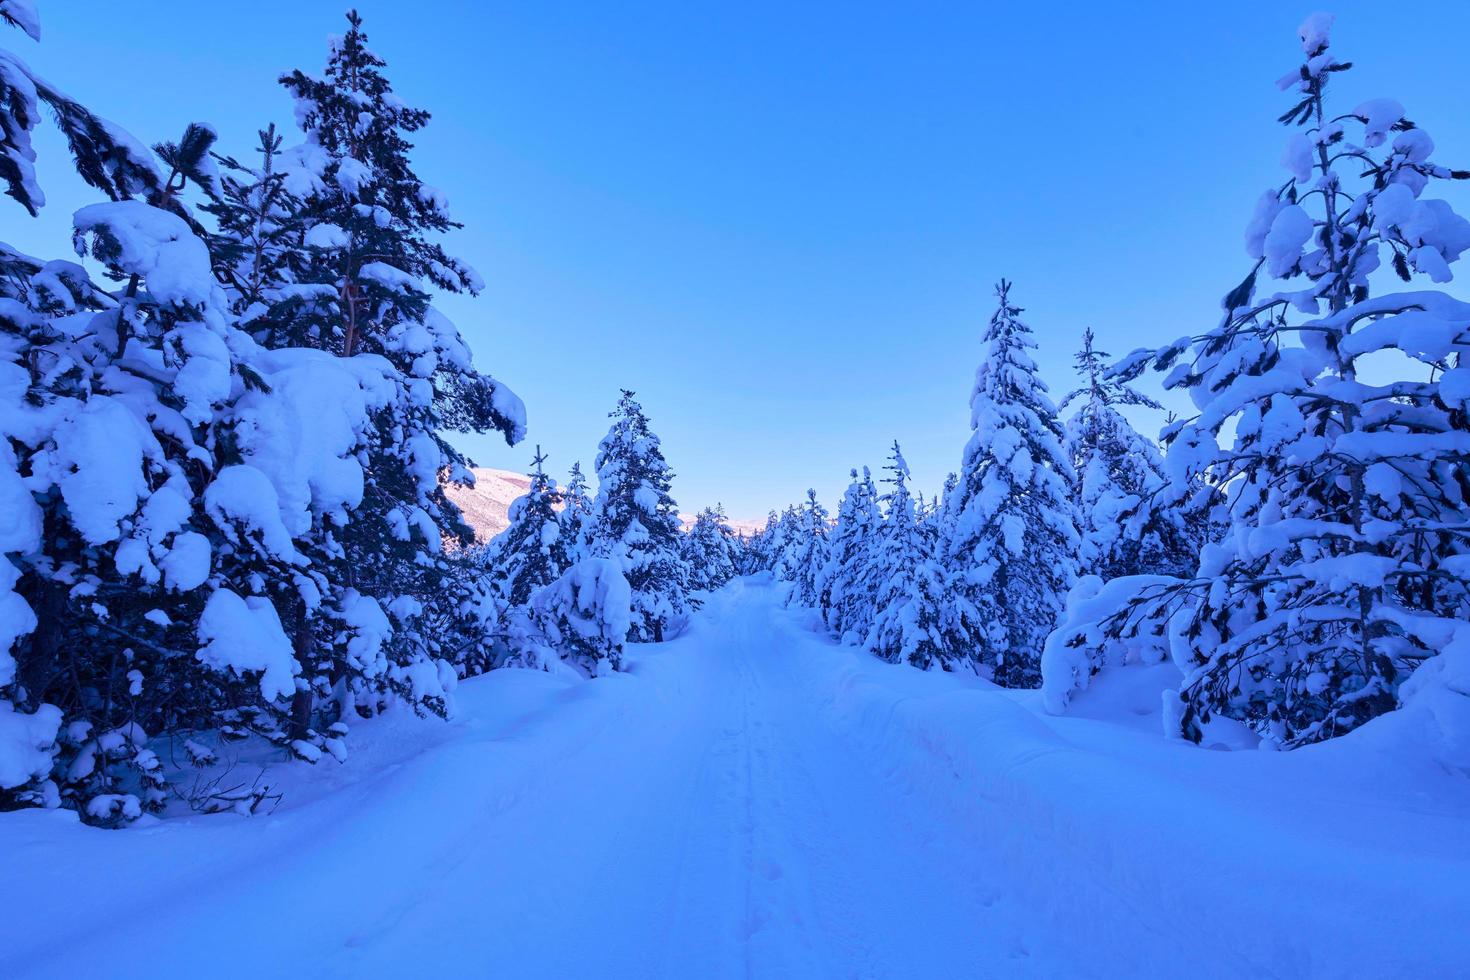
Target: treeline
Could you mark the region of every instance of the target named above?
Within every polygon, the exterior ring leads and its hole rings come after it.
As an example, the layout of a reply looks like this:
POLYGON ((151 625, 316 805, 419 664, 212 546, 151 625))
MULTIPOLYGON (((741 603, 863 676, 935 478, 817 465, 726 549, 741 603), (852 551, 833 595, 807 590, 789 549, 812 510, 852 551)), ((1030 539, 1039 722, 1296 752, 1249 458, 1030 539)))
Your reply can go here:
POLYGON ((1423 710, 1463 763, 1470 653, 1470 363, 1470 306, 1434 289, 1377 292, 1400 281, 1444 283, 1470 241, 1470 224, 1429 192, 1442 181, 1470 177, 1432 162, 1433 142, 1394 99, 1373 99, 1346 111, 1328 107, 1328 81, 1351 67, 1329 52, 1330 17, 1315 14, 1300 29, 1304 62, 1279 83, 1291 100, 1279 120, 1293 130, 1281 161, 1289 177, 1260 197, 1245 234, 1250 270, 1225 297, 1216 327, 1110 364, 1088 333, 1077 361, 1084 385, 1065 399, 1078 407, 1064 426, 1028 353, 1035 344, 1003 282, 971 401, 973 431, 958 471, 935 501, 913 496, 902 457, 895 445, 881 493, 866 470, 854 477, 832 526, 814 499, 773 519, 751 547, 751 563, 792 581, 792 600, 818 609, 831 631, 888 659, 928 667, 977 669, 1006 687, 1042 687, 1047 707, 1058 712, 1100 671, 1135 662, 1174 661, 1182 681, 1166 699, 1166 733, 1199 742, 1218 721, 1249 726, 1266 744, 1288 748, 1338 736, 1399 707, 1423 710), (1188 394, 1198 413, 1167 421, 1158 444, 1132 429, 1119 406, 1158 407, 1127 386, 1149 368, 1162 372, 1164 387, 1188 394))

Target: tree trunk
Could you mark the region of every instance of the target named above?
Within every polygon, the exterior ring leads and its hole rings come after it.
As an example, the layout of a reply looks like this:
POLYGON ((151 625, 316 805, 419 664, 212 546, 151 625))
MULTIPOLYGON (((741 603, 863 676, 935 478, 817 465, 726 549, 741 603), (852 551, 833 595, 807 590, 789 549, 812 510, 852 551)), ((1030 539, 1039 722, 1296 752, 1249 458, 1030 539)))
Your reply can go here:
MULTIPOLYGON (((305 601, 297 596, 293 610, 293 654, 304 673, 310 671, 310 656, 312 648, 312 636, 305 601)), ((293 740, 306 738, 310 729, 314 703, 313 690, 308 682, 302 682, 296 691, 291 702, 290 736, 293 740)))

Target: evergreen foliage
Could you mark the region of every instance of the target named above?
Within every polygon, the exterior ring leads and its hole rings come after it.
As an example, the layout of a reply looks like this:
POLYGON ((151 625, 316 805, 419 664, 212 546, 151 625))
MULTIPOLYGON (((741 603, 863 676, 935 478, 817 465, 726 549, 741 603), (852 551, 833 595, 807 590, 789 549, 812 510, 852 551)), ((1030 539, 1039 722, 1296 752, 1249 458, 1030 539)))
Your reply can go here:
POLYGON ((1079 542, 1071 503, 1072 467, 1065 451, 1062 427, 1030 353, 1036 344, 1010 297, 1010 284, 1003 280, 997 287, 998 306, 984 337, 989 349, 977 372, 971 399, 972 434, 951 500, 949 537, 943 546, 957 602, 954 624, 965 633, 971 656, 993 668, 995 680, 1005 686, 1030 687, 1039 684, 1039 657, 1043 642, 1063 609, 1066 593, 1074 578, 1079 542))
POLYGON ((594 554, 619 560, 631 588, 632 608, 628 640, 660 642, 677 634, 687 624, 689 568, 683 554, 677 505, 670 494, 673 474, 662 453, 659 442, 633 392, 625 390, 611 416, 613 423, 600 445, 595 463, 600 487, 595 501, 594 554))

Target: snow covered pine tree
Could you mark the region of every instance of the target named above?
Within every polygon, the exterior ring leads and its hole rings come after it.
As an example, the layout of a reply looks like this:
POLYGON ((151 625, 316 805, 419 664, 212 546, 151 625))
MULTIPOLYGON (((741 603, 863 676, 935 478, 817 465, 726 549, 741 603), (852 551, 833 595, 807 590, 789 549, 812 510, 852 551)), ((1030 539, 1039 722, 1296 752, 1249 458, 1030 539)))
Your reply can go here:
POLYGON ((558 515, 562 527, 560 538, 568 563, 573 563, 590 554, 590 542, 594 527, 592 501, 587 491, 587 482, 578 462, 573 464, 566 483, 561 492, 562 508, 558 515))
POLYGON ((673 474, 663 456, 659 442, 633 392, 625 390, 611 416, 613 423, 600 445, 595 464, 600 487, 595 501, 594 553, 620 562, 632 591, 632 613, 628 640, 661 642, 679 633, 687 623, 689 569, 682 553, 678 507, 670 495, 673 474))
POLYGON ((896 440, 886 469, 893 474, 886 482, 893 488, 882 497, 885 517, 877 532, 872 559, 872 578, 875 585, 874 620, 868 631, 866 645, 876 656, 891 662, 905 662, 925 670, 937 665, 948 671, 962 654, 955 636, 948 632, 946 606, 951 601, 946 574, 934 552, 934 537, 922 526, 907 485, 909 470, 896 440))
MULTIPOLYGON (((1126 378, 1151 365, 1170 371, 1165 384, 1189 391, 1201 413, 1174 426, 1167 462, 1176 485, 1200 476, 1224 490, 1228 533, 1204 552, 1194 579, 1153 585, 1102 622, 1105 640, 1130 641, 1142 617, 1167 618, 1171 652, 1185 676, 1167 723, 1172 732, 1198 742, 1215 716, 1243 721, 1269 743, 1290 748, 1345 733, 1400 705, 1435 715, 1435 731, 1465 732, 1470 705, 1462 693, 1470 666, 1470 496, 1467 409, 1470 405, 1470 306, 1433 289, 1369 296, 1369 278, 1386 258, 1399 279, 1449 282, 1451 265, 1470 244, 1470 225, 1444 201, 1423 196, 1434 180, 1470 176, 1430 162, 1433 142, 1392 99, 1374 99, 1338 115, 1326 108, 1328 80, 1349 67, 1328 52, 1331 17, 1314 14, 1300 28, 1304 63, 1280 82, 1299 94, 1280 121, 1300 128, 1286 143, 1287 183, 1261 197, 1245 236, 1253 270, 1225 299, 1219 327, 1161 350, 1137 352, 1120 365, 1126 378), (1305 279, 1304 289, 1255 296, 1261 271, 1274 279, 1305 279), (1228 451, 1216 441, 1233 430, 1228 451)), ((1470 747, 1464 736, 1449 736, 1461 764, 1470 747)))
POLYGON ((1067 443, 1075 473, 1074 502, 1081 541, 1079 573, 1109 579, 1125 575, 1148 574, 1187 575, 1194 570, 1201 542, 1194 538, 1184 510, 1162 494, 1168 483, 1159 446, 1136 431, 1117 407, 1136 405, 1159 410, 1159 404, 1108 374, 1108 353, 1095 349, 1093 331, 1088 327, 1075 363, 1086 384, 1068 394, 1061 404, 1062 409, 1075 402, 1080 406, 1066 425, 1067 443))
POLYGON ((858 643, 866 636, 873 620, 876 588, 873 579, 873 557, 881 521, 876 492, 870 472, 865 466, 860 477, 857 469, 851 470, 851 482, 839 506, 837 522, 828 541, 828 558, 822 574, 820 605, 829 630, 843 642, 858 643))
MULTIPOLYGON (((179 142, 158 145, 155 158, 125 132, 32 77, 13 55, 4 58, 4 180, 32 214, 41 206, 27 137, 43 102, 53 109, 83 178, 111 200, 76 213, 76 242, 121 285, 100 290, 75 263, 43 263, 6 251, 0 397, 0 487, 4 582, 0 673, 0 792, 8 803, 67 803, 96 823, 117 824, 163 802, 158 762, 145 743, 158 733, 219 727, 224 735, 267 734, 307 758, 342 750, 335 723, 358 692, 394 684, 423 706, 441 706, 452 676, 423 658, 389 664, 381 648, 394 630, 382 607, 346 581, 354 568, 337 534, 361 504, 366 484, 378 491, 393 477, 381 454, 407 448, 418 488, 437 465, 414 434, 463 421, 492 420, 511 436, 519 433, 520 408, 512 395, 471 371, 462 341, 426 307, 419 327, 406 314, 411 302, 376 301, 371 322, 402 341, 378 345, 412 372, 410 378, 379 353, 345 357, 285 345, 332 346, 333 308, 344 281, 322 265, 324 254, 351 251, 350 235, 327 234, 299 213, 306 205, 324 210, 342 164, 317 126, 306 147, 283 153, 272 129, 261 134, 262 166, 254 171, 228 159, 223 180, 212 167, 210 127, 192 124, 179 142), (203 194, 219 229, 209 235, 182 199, 189 187, 203 194), (304 613, 325 626, 314 650, 300 624, 304 613), (454 395, 441 407, 436 387, 454 395)), ((438 254, 415 243, 412 221, 395 218, 392 195, 419 193, 400 168, 379 202, 367 164, 355 170, 373 218, 388 216, 409 233, 383 263, 436 263, 438 254)), ((30 8, 7 2, 0 12, 36 33, 30 8)), ((353 109, 350 123, 368 149, 379 131, 353 109)), ((417 525, 435 549, 439 533, 411 510, 400 523, 417 525)), ((365 534, 356 555, 383 550, 365 534)), ((389 602, 389 612, 409 617, 410 604, 389 602)))
POLYGON ((297 714, 309 718, 326 705, 334 715, 352 705, 368 711, 386 688, 421 709, 443 713, 454 674, 446 659, 490 638, 461 607, 473 598, 454 587, 453 567, 440 550, 444 535, 467 543, 471 534, 440 485, 441 472, 464 483, 473 480, 461 456, 443 439, 441 432, 498 430, 512 444, 524 436, 524 407, 508 388, 474 369, 469 350, 455 326, 431 305, 430 289, 476 293, 482 286, 476 273, 437 244, 437 236, 455 228, 442 193, 422 183, 410 164, 408 136, 428 123, 429 113, 403 104, 382 72, 386 63, 369 49, 360 17, 352 11, 347 34, 333 39, 325 73, 320 79, 297 70, 280 79, 294 97, 305 142, 283 154, 289 190, 300 198, 304 232, 295 283, 270 310, 270 326, 252 322, 273 335, 328 350, 350 360, 366 355, 393 366, 391 398, 376 412, 368 443, 362 502, 340 533, 333 574, 347 587, 321 610, 322 630, 333 643, 314 656, 297 714), (375 652, 371 660, 332 654, 353 636, 375 652), (470 636, 426 628, 456 622, 470 636), (451 607, 436 616, 435 605, 451 607))
POLYGON ((1029 328, 1018 318, 1022 310, 1011 303, 1008 282, 1001 280, 996 290, 999 302, 984 338, 990 347, 977 372, 970 403, 973 434, 965 450, 952 501, 945 503, 951 536, 945 544, 945 557, 953 576, 954 605, 950 620, 966 634, 972 658, 993 667, 996 682, 1009 687, 1034 687, 1040 682, 1039 661, 1043 642, 1057 621, 1073 578, 1079 542, 1071 504, 1072 467, 1064 448, 1064 432, 1029 351, 1036 346, 1029 328))
POLYGON ((528 491, 512 503, 508 513, 509 526, 496 538, 496 547, 489 575, 494 588, 504 602, 512 606, 523 606, 528 602, 531 592, 556 580, 568 564, 561 540, 561 527, 557 507, 560 502, 555 483, 543 470, 544 456, 537 446, 528 491))
POLYGON ((789 603, 815 609, 821 605, 820 577, 827 561, 827 541, 829 530, 829 514, 818 500, 814 489, 809 489, 806 500, 800 512, 798 524, 790 545, 791 558, 788 563, 788 571, 793 587, 788 596, 789 603))
MULTIPOLYGON (((12 195, 34 215, 44 202, 35 178, 29 133, 47 104, 67 138, 79 175, 111 200, 81 208, 74 217, 76 248, 95 257, 120 287, 99 289, 74 262, 39 262, 5 249, 0 326, 0 496, 3 598, 0 611, 0 804, 70 804, 94 824, 117 825, 163 805, 165 794, 159 761, 146 742, 158 730, 208 723, 224 690, 268 699, 290 691, 292 667, 269 631, 228 651, 205 636, 224 595, 248 606, 218 578, 204 591, 222 529, 201 488, 229 473, 238 401, 261 380, 257 348, 230 326, 196 219, 179 198, 187 186, 211 194, 216 186, 208 152, 215 135, 206 125, 190 125, 179 143, 159 144, 154 151, 166 170, 130 135, 38 80, 9 52, 0 52, 5 155, 0 168, 12 195)), ((34 10, 11 3, 3 9, 4 20, 37 35, 34 10)), ((248 608, 268 628, 274 614, 258 604, 248 608)))
POLYGON ((721 587, 735 576, 738 547, 722 506, 717 504, 714 508, 706 508, 699 513, 685 537, 685 558, 690 570, 690 589, 697 591, 712 591, 721 587))

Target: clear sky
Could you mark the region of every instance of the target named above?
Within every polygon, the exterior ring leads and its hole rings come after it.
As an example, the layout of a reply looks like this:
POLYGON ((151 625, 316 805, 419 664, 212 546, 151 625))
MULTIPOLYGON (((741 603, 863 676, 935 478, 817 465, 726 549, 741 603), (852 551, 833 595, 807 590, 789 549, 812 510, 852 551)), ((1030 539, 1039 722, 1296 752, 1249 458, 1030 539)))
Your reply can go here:
MULTIPOLYGON (((499 3, 363 0, 365 26, 401 97, 434 113, 415 156, 420 175, 446 192, 464 228, 449 244, 487 279, 485 294, 441 303, 472 343, 480 366, 509 383, 528 403, 531 433, 523 448, 475 438, 466 445, 479 464, 520 470, 540 442, 558 474, 578 458, 588 467, 620 386, 637 389, 678 475, 674 494, 686 510, 722 500, 733 517, 757 517, 814 487, 833 506, 853 464, 878 465, 898 437, 920 486, 931 493, 958 462, 968 431, 967 398, 997 277, 1008 277, 1040 340, 1043 375, 1058 395, 1071 384, 1071 355, 1086 324, 1115 355, 1212 325, 1219 297, 1247 271, 1241 232, 1260 190, 1279 182, 1284 130, 1273 121, 1289 104, 1273 82, 1299 62, 1295 28, 1312 6, 1262 0, 1209 3, 499 3)), ((288 68, 321 69, 327 35, 342 31, 344 3, 301 0, 201 3, 196 0, 41 0, 42 44, 8 30, 3 41, 54 83, 149 143, 176 136, 194 118, 216 125, 224 152, 247 153, 265 122, 291 127, 291 103, 273 80, 288 68)), ((1338 84, 1343 112, 1365 97, 1394 96, 1436 138, 1441 163, 1470 167, 1470 2, 1447 0, 1396 4, 1337 2, 1334 53, 1359 65, 1338 84)), ((41 255, 66 252, 70 212, 93 198, 66 173, 58 140, 39 140, 48 210, 39 222, 6 208, 0 238, 41 255)))

